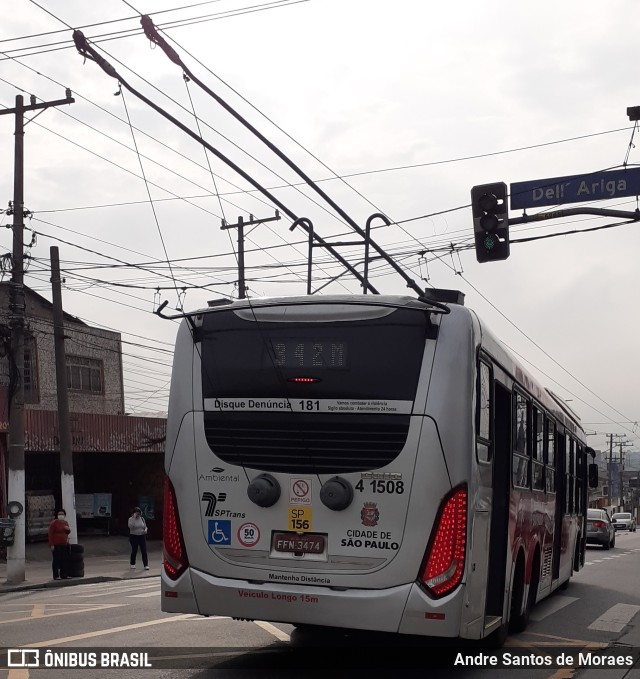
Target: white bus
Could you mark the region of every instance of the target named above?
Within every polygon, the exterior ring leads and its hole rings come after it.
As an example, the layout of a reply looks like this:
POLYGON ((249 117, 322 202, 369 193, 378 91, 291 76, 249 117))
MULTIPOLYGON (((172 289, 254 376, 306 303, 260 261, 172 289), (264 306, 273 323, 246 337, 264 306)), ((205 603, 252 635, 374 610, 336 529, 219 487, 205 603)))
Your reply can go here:
POLYGON ((565 584, 584 563, 587 487, 598 467, 586 464, 588 450, 577 416, 558 398, 541 386, 452 291, 430 291, 429 299, 400 296, 319 296, 241 300, 195 312, 184 317, 177 337, 170 394, 165 465, 163 611, 437 637, 503 640, 508 630, 523 630, 533 604, 565 584))

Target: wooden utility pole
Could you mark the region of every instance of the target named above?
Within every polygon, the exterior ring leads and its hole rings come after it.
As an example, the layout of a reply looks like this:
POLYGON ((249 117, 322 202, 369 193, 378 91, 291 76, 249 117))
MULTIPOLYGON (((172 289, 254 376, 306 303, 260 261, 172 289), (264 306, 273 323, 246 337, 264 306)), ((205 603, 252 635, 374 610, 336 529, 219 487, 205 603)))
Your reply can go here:
POLYGON ((613 445, 613 434, 609 434, 610 444, 609 456, 608 471, 608 502, 607 504, 610 509, 612 500, 612 467, 613 445))
POLYGON ((13 258, 10 297, 11 350, 17 376, 14 390, 10 402, 8 459, 9 463, 8 478, 8 502, 19 502, 23 510, 16 518, 15 537, 13 545, 7 548, 7 584, 17 584, 25 581, 25 558, 26 518, 24 510, 26 502, 25 497, 25 458, 24 453, 25 433, 24 400, 24 337, 26 308, 24 290, 24 113, 75 102, 67 88, 65 99, 36 103, 35 96, 31 96, 29 105, 25 106, 22 95, 16 95, 14 109, 0 109, 0 115, 15 114, 15 138, 13 216, 13 258))
POLYGON ((624 458, 623 447, 633 446, 632 442, 627 442, 619 441, 619 453, 620 457, 619 464, 619 485, 620 501, 619 503, 620 507, 624 507, 624 511, 628 511, 625 504, 624 481, 624 458))
POLYGON ((275 217, 254 220, 253 215, 250 215, 249 221, 244 221, 242 216, 238 217, 238 224, 228 224, 226 220, 222 220, 221 230, 227 230, 233 228, 237 228, 238 238, 237 236, 238 250, 237 256, 238 262, 238 287, 239 291, 238 298, 242 299, 246 298, 245 268, 244 253, 244 227, 251 225, 264 223, 281 219, 277 210, 275 217))
POLYGON ((75 496, 72 445, 72 440, 70 428, 64 328, 64 321, 62 301, 60 268, 58 247, 53 245, 50 249, 52 294, 53 304, 55 360, 56 374, 57 402, 61 476, 61 492, 62 506, 66 512, 66 518, 71 530, 70 537, 70 544, 77 544, 77 524, 75 506, 75 496))

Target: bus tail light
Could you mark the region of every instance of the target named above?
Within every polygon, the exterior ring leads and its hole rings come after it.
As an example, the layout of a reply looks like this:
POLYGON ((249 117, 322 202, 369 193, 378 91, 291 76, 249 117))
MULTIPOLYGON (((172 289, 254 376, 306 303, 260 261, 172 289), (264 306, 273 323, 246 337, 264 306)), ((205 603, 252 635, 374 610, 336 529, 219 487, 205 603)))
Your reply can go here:
POLYGON ((467 515, 467 486, 463 485, 455 489, 442 501, 420 572, 419 581, 434 598, 442 597, 456 587, 461 581, 464 572, 466 549, 467 515))
POLYGON ((166 575, 172 580, 176 580, 189 566, 181 530, 175 492, 169 478, 165 475, 164 486, 163 531, 163 564, 166 575))

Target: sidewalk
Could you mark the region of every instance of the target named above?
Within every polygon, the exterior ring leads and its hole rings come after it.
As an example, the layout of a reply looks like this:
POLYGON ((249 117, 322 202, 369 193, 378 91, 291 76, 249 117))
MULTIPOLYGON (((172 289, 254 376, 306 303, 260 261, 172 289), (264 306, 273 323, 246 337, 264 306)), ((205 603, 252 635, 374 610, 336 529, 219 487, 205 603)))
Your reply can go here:
POLYGON ((131 549, 128 538, 124 536, 79 536, 79 544, 84 545, 84 563, 85 577, 59 581, 52 580, 51 552, 46 542, 26 543, 26 556, 25 581, 16 585, 7 584, 7 562, 0 562, 0 594, 8 592, 48 587, 56 588, 91 583, 159 576, 162 562, 162 540, 149 540, 147 544, 150 570, 145 572, 139 552, 135 570, 130 569, 129 558, 131 549))

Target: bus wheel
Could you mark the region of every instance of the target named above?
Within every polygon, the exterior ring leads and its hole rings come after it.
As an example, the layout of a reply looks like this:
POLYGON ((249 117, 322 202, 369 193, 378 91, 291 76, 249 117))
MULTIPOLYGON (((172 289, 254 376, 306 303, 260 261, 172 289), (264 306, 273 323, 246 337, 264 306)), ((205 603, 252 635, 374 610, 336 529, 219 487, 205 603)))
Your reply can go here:
MULTIPOLYGON (((531 612, 536 602, 540 571, 540 555, 537 550, 533 558, 531 578, 528 594, 523 607, 521 603, 519 608, 515 609, 517 611, 515 615, 512 619, 511 631, 518 632, 523 631, 527 626, 531 612)), ((522 590, 520 594, 521 600, 524 596, 524 559, 519 559, 517 570, 521 573, 522 590)))
POLYGON ((580 570, 584 566, 584 562, 581 555, 580 547, 582 543, 582 540, 580 536, 578 536, 575 546, 574 553, 574 558, 573 571, 576 572, 580 570))
POLYGON ((524 560, 522 556, 518 558, 514 576, 510 608, 509 631, 517 633, 524 630, 528 621, 528 607, 523 607, 524 601, 525 583, 524 560))

